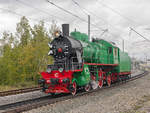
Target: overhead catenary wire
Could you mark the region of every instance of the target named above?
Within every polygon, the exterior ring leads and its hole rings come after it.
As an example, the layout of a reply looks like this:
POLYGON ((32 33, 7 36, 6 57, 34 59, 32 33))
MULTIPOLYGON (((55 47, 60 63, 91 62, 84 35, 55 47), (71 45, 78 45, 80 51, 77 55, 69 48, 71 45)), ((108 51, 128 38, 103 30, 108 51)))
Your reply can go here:
MULTIPOLYGON (((102 2, 97 1, 99 2, 98 3, 107 8, 113 12, 117 14, 131 23, 137 23, 135 21, 125 16, 116 10, 107 5, 102 2)), ((140 36, 144 39, 150 42, 150 40, 141 34, 131 27, 130 26, 129 37, 131 34, 131 30, 138 34, 140 36)))
MULTIPOLYGON (((89 14, 91 14, 102 20, 104 22, 106 23, 106 21, 105 20, 94 13, 86 9, 86 8, 83 7, 76 1, 75 0, 72 0, 79 7, 83 9, 89 14)), ((103 36, 106 32, 113 36, 113 37, 116 37, 115 34, 111 33, 110 31, 107 31, 107 30, 105 32, 102 32, 102 34, 100 35, 100 37, 103 36)), ((124 33, 126 33, 124 31, 121 31, 121 29, 117 28, 109 23, 108 21, 107 24, 110 25, 112 28, 116 29, 117 31, 120 31, 124 33)), ((128 21, 130 21, 130 22, 134 20, 130 20, 127 16, 126 19, 128 19, 128 21)), ((92 31, 98 31, 98 30, 92 30, 92 31)), ((124 16, 120 14, 121 16, 124 16)), ((118 14, 119 14, 119 13, 118 14)), ((124 18, 124 17, 123 17, 124 18)))
POLYGON ((107 5, 102 2, 100 2, 98 1, 99 4, 108 9, 115 13, 121 17, 125 19, 131 23, 137 23, 135 21, 122 14, 118 11, 115 9, 114 9, 108 5, 107 5))
MULTIPOLYGON (((101 2, 98 2, 98 3, 107 8, 113 12, 117 14, 131 23, 135 23, 133 24, 137 23, 133 20, 125 16, 116 10, 105 4, 101 2)), ((144 39, 150 42, 150 40, 141 34, 131 27, 130 26, 129 37, 131 34, 131 30, 138 34, 140 36, 144 39)))
MULTIPOLYGON (((20 0, 16 0, 17 2, 23 5, 31 8, 39 11, 43 13, 44 14, 48 15, 50 17, 61 20, 65 21, 67 21, 62 18, 54 15, 53 15, 46 11, 33 6, 20 0)), ((45 22, 46 20, 47 19, 43 19, 45 22)), ((48 22, 46 22, 46 23, 47 23, 48 22)))
MULTIPOLYGON (((100 4, 104 6, 102 7, 105 7, 109 9, 110 10, 123 18, 133 24, 134 22, 134 24, 137 23, 133 20, 125 16, 116 10, 107 5, 103 3, 100 4)), ((100 17, 99 17, 93 13, 89 11, 80 5, 77 1, 73 0, 72 0, 74 4, 75 4, 81 9, 82 9, 83 12, 87 11, 86 12, 89 14, 90 13, 95 16, 102 20, 104 22, 106 21, 100 17)), ((136 32, 137 34, 144 38, 144 39, 149 41, 147 38, 140 34, 141 33, 136 32)), ((108 24, 117 30, 121 31, 121 30, 113 26, 107 22, 107 24, 108 24)), ((115 35, 109 32, 108 33, 114 36, 115 35)), ((103 32, 101 36, 105 33, 106 32, 103 32)), ((129 34, 130 36, 130 31, 129 34)), ((85 14, 86 14, 87 13, 85 13, 85 14)), ((97 30, 96 29, 96 31, 97 31, 97 30)))
MULTIPOLYGON (((47 2, 54 6, 67 13, 73 16, 86 23, 88 23, 88 21, 84 19, 73 13, 72 12, 65 9, 54 3, 48 0, 46 0, 47 2)), ((94 26, 103 31, 104 29, 97 27, 98 26, 92 23, 90 24, 93 26, 94 26)))
POLYGON ((71 1, 78 6, 82 11, 84 14, 89 15, 89 13, 86 9, 81 7, 78 2, 77 2, 74 0, 71 1))
MULTIPOLYGON (((12 10, 1 8, 0 9, 0 10, 4 10, 10 13, 20 16, 25 16, 25 15, 18 13, 12 10)), ((40 20, 27 17, 31 20, 34 21, 38 21, 39 23, 40 20)), ((150 40, 145 37, 144 36, 145 40, 146 40, 150 41, 150 40)), ((19 0, 17 0, 17 1, 18 1, 19 0)), ((74 0, 74 1, 75 1, 76 0, 74 0)), ((78 3, 78 5, 79 5, 79 4, 78 3)))
MULTIPOLYGON (((108 8, 108 9, 117 14, 131 23, 137 23, 135 21, 125 16, 116 10, 105 4, 101 2, 97 2, 100 4, 104 7, 108 8)), ((130 26, 130 30, 132 30, 136 33, 143 38, 148 41, 150 41, 150 40, 145 37, 139 33, 131 27, 130 26)), ((129 37, 131 32, 132 31, 129 31, 129 37)))
MULTIPOLYGON (((26 16, 24 15, 23 15, 14 11, 8 9, 2 8, 0 8, 0 10, 7 11, 9 13, 14 14, 20 17, 26 16)), ((27 17, 29 18, 27 19, 34 21, 38 21, 39 23, 40 20, 27 17)))
MULTIPOLYGON (((1 8, 0 9, 0 10, 5 11, 9 13, 20 17, 24 17, 24 16, 28 18, 28 20, 33 21, 31 22, 36 22, 34 21, 38 22, 42 21, 41 20, 33 18, 28 17, 22 14, 9 9, 1 8)), ((44 23, 48 24, 50 23, 46 22, 44 23)))
POLYGON ((83 7, 76 1, 74 0, 71 1, 78 6, 83 12, 85 12, 86 15, 90 15, 91 14, 102 20, 103 22, 107 22, 103 19, 98 17, 97 15, 83 7))
POLYGON ((87 23, 87 20, 83 19, 77 15, 59 6, 52 2, 48 0, 45 0, 52 5, 53 5, 58 8, 71 15, 81 20, 82 21, 87 23))
POLYGON ((33 6, 31 6, 31 5, 20 0, 16 0, 17 2, 31 8, 39 11, 53 18, 53 17, 57 18, 61 20, 65 20, 62 18, 54 16, 56 15, 51 15, 50 13, 46 11, 33 6))
MULTIPOLYGON (((80 9, 84 9, 87 13, 87 14, 91 14, 102 20, 102 21, 106 23, 106 21, 102 18, 98 16, 94 13, 81 6, 77 1, 73 0, 72 0, 74 4, 75 3, 79 8, 80 6, 80 9)), ((105 29, 104 31, 103 29, 102 35, 101 33, 100 37, 104 35, 106 33, 108 33, 113 36, 116 37, 116 36, 107 29, 105 29)), ((107 25, 108 24, 113 28, 119 31, 121 31, 121 30, 115 27, 109 23, 107 21, 107 25)), ((97 30, 91 30, 94 31, 99 31, 97 30)))
MULTIPOLYGON (((148 40, 144 40, 142 41, 138 41, 131 43, 137 45, 142 45, 146 43, 147 41, 148 40)), ((149 45, 149 42, 148 43, 149 45)))
MULTIPOLYGON (((100 17, 94 13, 81 6, 77 1, 73 0, 72 0, 74 4, 75 4, 79 7, 81 8, 79 9, 83 9, 82 12, 84 9, 84 13, 86 10, 87 14, 91 15, 89 14, 91 14, 101 20, 105 23, 112 27, 113 28, 119 31, 121 31, 121 30, 117 28, 108 22, 106 22, 106 20, 100 17)), ((105 30, 104 29, 104 31, 105 31, 105 30)))
MULTIPOLYGON (((9 13, 20 17, 25 17, 23 16, 27 17, 27 19, 33 22, 38 22, 38 24, 41 20, 29 17, 17 12, 10 10, 11 9, 0 8, 0 10, 5 11, 9 13)), ((45 22, 43 23, 50 24, 49 22, 45 22)))
POLYGON ((150 40, 141 34, 131 27, 129 28, 144 39, 150 42, 150 40))

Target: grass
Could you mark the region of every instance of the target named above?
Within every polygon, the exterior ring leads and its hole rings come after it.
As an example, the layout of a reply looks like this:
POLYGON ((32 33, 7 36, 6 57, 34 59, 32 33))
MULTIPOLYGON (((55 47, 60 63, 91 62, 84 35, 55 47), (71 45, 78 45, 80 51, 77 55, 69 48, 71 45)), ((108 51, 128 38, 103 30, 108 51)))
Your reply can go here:
POLYGON ((12 90, 19 89, 19 87, 11 86, 6 86, 0 85, 0 91, 5 91, 12 90))
POLYGON ((16 85, 11 86, 7 85, 0 85, 0 91, 4 91, 13 90, 24 88, 34 87, 38 85, 34 85, 36 84, 33 82, 23 82, 25 83, 21 83, 16 85))

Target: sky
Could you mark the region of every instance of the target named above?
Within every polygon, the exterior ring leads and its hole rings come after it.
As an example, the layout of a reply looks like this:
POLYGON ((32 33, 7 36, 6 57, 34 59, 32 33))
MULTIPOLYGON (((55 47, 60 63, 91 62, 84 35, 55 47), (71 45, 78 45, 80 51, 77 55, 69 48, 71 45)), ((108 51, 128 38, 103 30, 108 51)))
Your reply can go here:
POLYGON ((26 16, 28 18, 31 25, 37 24, 41 20, 43 20, 47 29, 51 24, 52 20, 56 20, 59 26, 64 23, 70 24, 70 31, 72 31, 76 28, 77 30, 82 32, 87 33, 88 29, 87 28, 87 24, 85 21, 87 21, 87 14, 89 14, 91 18, 91 37, 95 37, 105 39, 105 40, 115 42, 118 47, 122 48, 122 43, 124 39, 125 51, 129 53, 129 55, 142 59, 146 58, 146 56, 150 57, 150 51, 149 53, 150 45, 150 41, 148 41, 138 35, 133 31, 130 30, 130 27, 134 28, 138 32, 150 40, 150 0, 48 0, 59 6, 71 12, 76 15, 85 20, 83 21, 78 18, 71 15, 61 10, 55 6, 47 2, 47 0, 0 0, 0 33, 1 35, 4 31, 15 32, 16 26, 22 16, 26 16), (104 33, 103 29, 108 29, 108 31, 104 33), (78 5, 74 3, 78 3, 78 5))

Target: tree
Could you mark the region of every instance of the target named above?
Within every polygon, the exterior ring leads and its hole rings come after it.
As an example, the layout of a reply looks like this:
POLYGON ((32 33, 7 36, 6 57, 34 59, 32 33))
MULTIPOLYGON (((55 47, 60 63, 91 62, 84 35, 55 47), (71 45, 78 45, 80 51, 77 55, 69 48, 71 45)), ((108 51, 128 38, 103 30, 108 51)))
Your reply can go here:
POLYGON ((30 27, 29 22, 25 16, 24 15, 21 19, 21 20, 17 25, 17 26, 16 30, 18 35, 17 34, 18 38, 19 40, 20 38, 20 43, 22 46, 27 45, 27 44, 31 39, 31 25, 30 27))
POLYGON ((2 51, 3 55, 0 58, 0 84, 7 85, 16 85, 21 84, 22 86, 24 85, 28 85, 31 81, 34 85, 39 77, 38 73, 45 70, 47 64, 51 64, 53 62, 53 58, 47 55, 49 50, 48 44, 51 40, 54 32, 59 29, 55 22, 53 21, 50 29, 48 33, 44 25, 44 22, 41 21, 40 23, 36 25, 35 24, 33 28, 32 29, 27 18, 26 17, 22 17, 20 21, 17 25, 16 32, 17 30, 16 35, 11 34, 13 33, 4 32, 2 37, 5 42, 5 44, 2 51))

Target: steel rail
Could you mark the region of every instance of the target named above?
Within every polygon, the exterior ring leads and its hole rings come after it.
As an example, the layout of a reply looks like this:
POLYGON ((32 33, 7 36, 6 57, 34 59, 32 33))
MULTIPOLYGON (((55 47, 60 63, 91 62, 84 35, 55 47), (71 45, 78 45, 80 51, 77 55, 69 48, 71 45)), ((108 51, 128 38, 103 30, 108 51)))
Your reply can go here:
POLYGON ((5 96, 18 94, 30 92, 40 90, 42 88, 36 87, 32 87, 28 88, 20 89, 15 90, 11 90, 0 92, 0 97, 5 96))
POLYGON ((102 91, 106 89, 109 89, 116 86, 120 86, 120 85, 128 82, 131 81, 135 80, 144 76, 148 74, 150 72, 146 72, 146 71, 142 73, 131 77, 131 78, 118 83, 119 82, 112 84, 109 88, 109 86, 102 87, 101 89, 99 88, 95 90, 92 90, 88 92, 79 91, 75 96, 73 96, 69 94, 60 94, 56 96, 47 96, 39 98, 33 99, 28 100, 15 103, 4 105, 0 106, 0 111, 2 111, 4 113, 17 113, 30 110, 33 109, 44 106, 51 104, 69 99, 76 98, 80 96, 90 95, 91 94, 98 91, 102 91))

